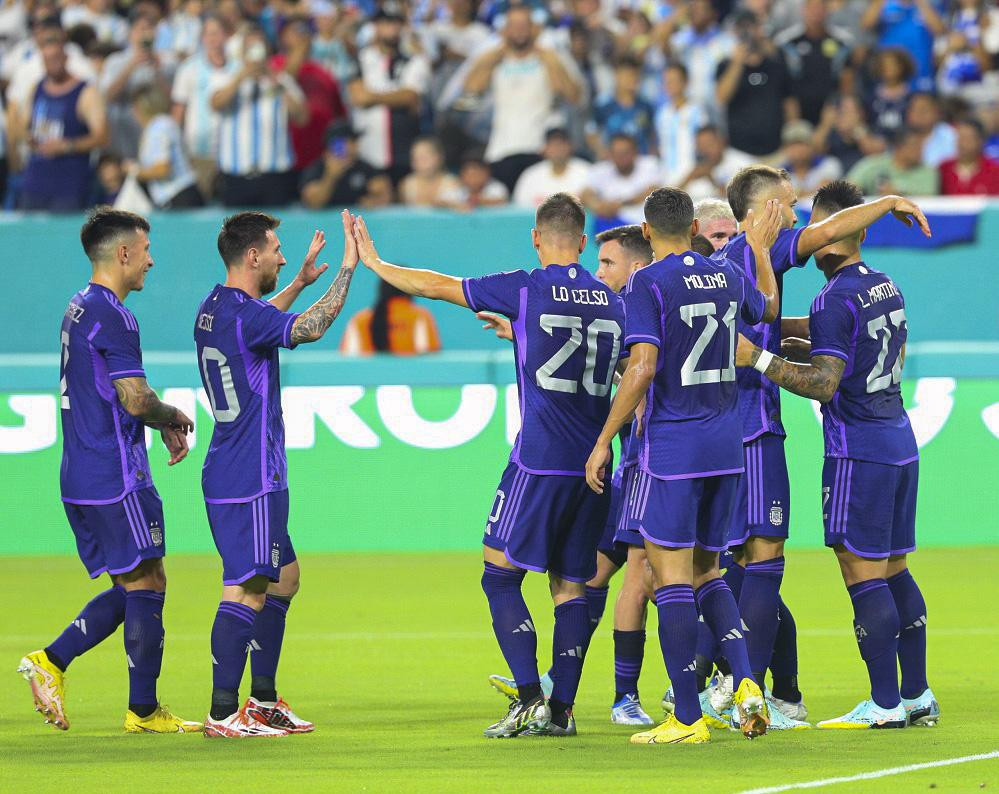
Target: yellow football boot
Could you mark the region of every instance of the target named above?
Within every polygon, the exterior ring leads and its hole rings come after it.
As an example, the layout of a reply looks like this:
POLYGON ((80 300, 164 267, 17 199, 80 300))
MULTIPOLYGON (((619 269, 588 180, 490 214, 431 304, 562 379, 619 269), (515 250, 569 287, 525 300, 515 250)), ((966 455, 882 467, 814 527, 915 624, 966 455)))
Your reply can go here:
POLYGON ((700 718, 689 726, 682 723, 671 713, 666 720, 658 726, 650 730, 634 734, 630 738, 630 743, 635 744, 698 744, 710 742, 710 733, 704 719, 700 718))
POLYGON ((204 727, 202 723, 184 720, 174 715, 167 706, 160 704, 155 711, 146 717, 140 717, 131 710, 127 711, 124 724, 124 730, 128 733, 153 733, 157 734, 176 733, 201 733, 204 727))
POLYGON ((51 724, 59 730, 68 730, 70 726, 65 713, 65 674, 50 661, 44 650, 38 650, 27 655, 22 659, 17 670, 31 686, 35 710, 43 715, 47 724, 51 724))
POLYGON ((746 738, 752 739, 765 734, 769 726, 770 720, 765 698, 757 683, 751 679, 745 678, 741 682, 734 696, 734 705, 738 712, 739 724, 740 729, 746 738))

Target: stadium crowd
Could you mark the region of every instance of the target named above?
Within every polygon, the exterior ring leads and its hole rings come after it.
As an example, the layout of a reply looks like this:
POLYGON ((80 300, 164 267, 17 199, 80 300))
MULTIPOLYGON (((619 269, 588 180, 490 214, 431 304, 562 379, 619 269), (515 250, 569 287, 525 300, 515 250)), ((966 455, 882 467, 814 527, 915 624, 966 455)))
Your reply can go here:
POLYGON ((0 13, 0 64, 5 120, 0 179, 6 209, 69 211, 115 200, 138 182, 158 209, 182 208, 217 202, 227 206, 379 207, 393 203, 464 210, 511 203, 532 209, 554 191, 578 193, 592 214, 609 222, 640 220, 641 202, 653 187, 668 184, 684 189, 696 200, 724 195, 724 185, 739 168, 754 161, 784 166, 802 198, 844 175, 871 194, 999 195, 999 4, 994 0, 514 0, 76 0, 4 0, 0 13))

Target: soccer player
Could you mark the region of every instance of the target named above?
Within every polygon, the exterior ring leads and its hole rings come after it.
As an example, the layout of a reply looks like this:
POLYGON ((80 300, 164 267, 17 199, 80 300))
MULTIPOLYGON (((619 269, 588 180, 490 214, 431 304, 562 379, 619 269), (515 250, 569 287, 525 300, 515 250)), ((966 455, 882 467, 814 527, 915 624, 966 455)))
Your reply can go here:
POLYGON ((690 251, 691 238, 699 232, 690 195, 676 189, 662 187, 646 198, 643 232, 650 239, 657 261, 633 275, 626 294, 628 365, 603 428, 586 464, 586 481, 595 492, 602 493, 605 468, 610 461, 610 441, 645 396, 639 457, 640 472, 634 484, 629 515, 643 537, 654 580, 662 650, 675 695, 675 710, 661 726, 632 736, 633 743, 704 743, 710 736, 702 716, 693 669, 699 612, 724 647, 738 685, 735 699, 743 732, 748 738, 765 733, 768 722, 764 696, 752 677, 737 606, 718 569, 718 552, 726 548, 739 474, 743 468, 735 370, 735 318, 740 312, 749 324, 772 320, 778 313, 777 289, 767 253, 780 223, 780 204, 771 200, 759 223, 750 222, 761 293, 729 261, 709 259, 690 251))
POLYGON ((620 297, 577 263, 586 243, 584 209, 576 197, 561 192, 547 198, 537 210, 532 240, 542 267, 463 279, 428 271, 394 266, 380 259, 362 219, 354 224, 360 259, 379 276, 404 292, 503 315, 513 322, 522 427, 497 490, 483 538, 484 571, 482 581, 498 642, 519 691, 507 714, 483 733, 490 738, 530 735, 572 736, 577 733, 572 711, 591 628, 584 584, 596 575, 596 548, 610 508, 610 493, 594 494, 588 489, 580 466, 606 418, 623 333, 624 311, 620 297), (551 697, 546 703, 538 676, 536 630, 520 589, 527 571, 547 572, 555 608, 551 697))
POLYGON ((241 212, 226 219, 218 236, 218 249, 226 268, 226 283, 215 286, 199 307, 194 332, 201 375, 217 423, 203 469, 202 482, 211 532, 223 562, 223 589, 211 635, 213 688, 210 712, 205 724, 205 736, 233 738, 276 736, 313 731, 313 724, 297 717, 284 699, 277 694, 275 681, 287 613, 299 586, 299 566, 288 532, 289 499, 279 376, 279 349, 317 341, 323 336, 343 308, 357 262, 349 212, 342 213, 345 247, 340 271, 323 297, 301 314, 289 313, 291 305, 305 287, 315 282, 328 266, 314 264, 325 243, 325 234, 317 230, 299 273, 290 285, 266 302, 262 297, 275 289, 281 269, 286 263, 276 231, 280 220, 260 212, 241 212), (251 649, 251 697, 239 708, 238 691, 245 665, 248 645, 251 649))
POLYGON ((31 686, 36 708, 55 729, 69 730, 65 699, 65 671, 74 660, 109 637, 124 622, 124 643, 129 679, 129 702, 123 728, 130 733, 181 733, 201 731, 201 724, 180 719, 158 703, 156 683, 161 669, 164 636, 163 617, 166 582, 162 559, 165 553, 165 528, 162 503, 153 483, 145 443, 145 426, 159 430, 173 466, 188 454, 186 434, 194 429, 191 420, 175 407, 161 402, 147 383, 143 367, 137 319, 123 303, 131 291, 141 291, 153 262, 150 252, 149 222, 137 215, 104 207, 93 210, 81 229, 81 244, 92 266, 91 282, 71 299, 62 320, 60 382, 63 443, 61 493, 67 517, 75 536, 79 555, 91 579, 107 572, 113 586, 94 597, 53 643, 24 657, 18 668, 31 686))
MULTIPOLYGON (((611 723, 631 725, 653 725, 653 721, 641 706, 637 685, 644 657, 646 610, 649 601, 643 541, 640 536, 618 539, 617 534, 626 512, 626 497, 637 461, 637 451, 631 444, 632 429, 630 425, 620 433, 621 457, 612 479, 611 507, 597 549, 597 573, 586 585, 586 597, 590 618, 590 637, 597 628, 604 612, 610 580, 627 561, 629 566, 615 606, 614 619, 615 673, 616 692, 611 711, 611 723)), ((652 250, 639 225, 627 225, 606 230, 595 235, 599 244, 597 278, 617 293, 622 292, 631 274, 652 261, 652 250)), ((476 315, 487 323, 483 328, 494 330, 500 339, 513 340, 511 322, 503 317, 482 312, 476 315)), ((513 700, 519 697, 515 680, 501 675, 490 675, 490 685, 513 700)), ((550 696, 552 689, 551 669, 540 678, 544 696, 550 696)))
MULTIPOLYGON (((789 529, 790 495, 778 387, 753 369, 740 369, 737 376, 746 473, 740 480, 738 504, 729 543, 740 548, 739 562, 729 566, 724 577, 738 598, 740 612, 748 630, 746 637, 752 668, 761 687, 773 656, 781 616, 779 592, 784 570, 784 545, 789 529)), ((926 219, 916 205, 898 196, 887 196, 869 204, 851 207, 795 230, 797 197, 785 171, 757 165, 740 169, 727 186, 728 201, 741 229, 718 254, 743 267, 750 279, 755 279, 752 257, 746 258, 747 241, 742 230, 749 210, 760 213, 770 199, 782 202, 784 224, 770 252, 778 288, 781 292, 784 273, 803 265, 813 253, 836 241, 853 236, 890 212, 906 222, 911 214, 925 229, 926 219)), ((774 676, 772 705, 781 713, 772 722, 775 729, 805 727, 794 723, 807 716, 797 684, 796 665, 784 664, 774 676)), ((773 353, 781 352, 781 313, 769 323, 753 324, 739 319, 736 328, 750 340, 773 353)), ((706 676, 705 659, 711 659, 710 638, 701 630, 699 678, 706 676)), ((789 628, 794 621, 784 607, 785 626, 789 628)), ((783 655, 785 662, 795 655, 788 649, 783 655)), ((789 648, 789 638, 785 636, 780 645, 789 648)))
MULTIPOLYGON (((737 365, 752 368, 788 391, 822 402, 825 461, 822 477, 823 516, 826 545, 834 549, 853 605, 855 635, 871 681, 871 696, 846 715, 818 723, 819 728, 901 728, 909 724, 936 724, 940 710, 926 679, 926 606, 922 595, 908 568, 907 557, 915 548, 915 516, 919 450, 899 391, 908 329, 904 298, 892 279, 863 262, 860 249, 864 236, 863 230, 816 252, 816 262, 829 281, 812 304, 809 317, 812 356, 806 365, 790 362, 740 336, 737 365), (902 672, 900 691, 896 659, 902 672)), ((812 221, 820 223, 841 210, 862 206, 864 197, 857 186, 840 180, 822 188, 814 199, 812 221)))

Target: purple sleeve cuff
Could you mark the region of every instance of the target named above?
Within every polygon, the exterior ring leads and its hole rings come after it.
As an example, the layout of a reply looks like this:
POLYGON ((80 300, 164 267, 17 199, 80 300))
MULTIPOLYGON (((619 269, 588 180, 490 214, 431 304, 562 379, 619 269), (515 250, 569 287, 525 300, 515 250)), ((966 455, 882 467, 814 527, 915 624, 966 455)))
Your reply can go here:
POLYGON ((656 336, 644 334, 633 334, 626 337, 624 341, 625 347, 629 347, 633 344, 638 343, 649 343, 655 345, 657 348, 661 346, 661 340, 656 336))
POLYGON ((133 369, 131 370, 124 370, 109 373, 109 378, 112 380, 133 377, 140 377, 145 378, 146 376, 144 370, 140 369, 133 369))
POLYGON ((295 321, 300 315, 296 313, 290 315, 283 332, 282 337, 282 345, 286 348, 291 349, 296 346, 291 341, 291 331, 295 321))
POLYGON ((480 311, 472 298, 469 287, 470 279, 464 278, 462 281, 462 287, 463 293, 469 308, 473 311, 476 312, 480 311))
POLYGON ((831 348, 812 348, 809 355, 812 357, 819 355, 825 355, 837 357, 845 361, 849 361, 849 355, 839 350, 831 348))

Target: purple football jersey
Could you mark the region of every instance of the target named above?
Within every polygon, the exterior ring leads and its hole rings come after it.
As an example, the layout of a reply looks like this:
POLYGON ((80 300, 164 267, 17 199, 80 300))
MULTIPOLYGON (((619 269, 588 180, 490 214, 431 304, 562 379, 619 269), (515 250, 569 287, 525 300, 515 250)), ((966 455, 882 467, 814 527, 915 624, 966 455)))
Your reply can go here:
POLYGON ((901 396, 902 350, 907 338, 907 325, 903 295, 889 277, 861 262, 839 270, 814 300, 810 312, 811 356, 826 355, 843 359, 846 364, 839 386, 831 401, 822 407, 826 457, 848 458, 886 464, 903 465, 918 459, 918 447, 901 396))
POLYGON ((278 347, 292 348, 291 329, 297 314, 283 312, 268 302, 254 298, 239 289, 217 285, 199 307, 194 333, 202 381, 212 406, 216 424, 202 472, 202 482, 205 499, 208 503, 247 502, 268 492, 287 489, 287 469, 284 428, 280 392, 278 347))
POLYGON ((620 355, 624 325, 624 310, 621 298, 579 264, 563 266, 551 265, 531 271, 513 271, 463 280, 464 293, 469 307, 476 311, 487 310, 503 314, 512 320, 522 427, 511 453, 511 461, 530 473, 583 476, 585 464, 608 415, 614 373, 620 355))
POLYGON ((66 310, 61 329, 61 416, 63 439, 63 453, 60 477, 62 500, 69 503, 99 505, 117 502, 130 493, 153 485, 145 446, 144 423, 127 412, 118 400, 113 381, 120 378, 144 377, 138 325, 134 316, 119 300, 113 291, 101 285, 90 284, 72 298, 66 310))
POLYGON ((759 323, 765 310, 765 299, 727 259, 708 259, 691 251, 681 255, 670 255, 633 274, 626 294, 627 330, 625 344, 650 343, 658 348, 657 370, 647 396, 643 435, 639 440, 640 463, 644 471, 659 479, 684 479, 744 471, 742 432, 737 393, 735 358, 737 317, 741 316, 749 324, 759 323))
MULTIPOLYGON (((740 411, 743 422, 743 438, 746 443, 765 433, 786 435, 780 416, 780 388, 753 368, 740 368, 737 375, 740 411)), ((772 264, 779 294, 783 294, 783 275, 792 268, 804 266, 808 258, 799 258, 797 250, 798 240, 803 229, 782 229, 770 251, 772 264)), ((736 329, 759 347, 779 355, 781 338, 780 330, 781 312, 772 323, 749 324, 740 319, 736 329)), ((755 286, 756 280, 756 260, 743 232, 733 237, 714 257, 728 259, 737 267, 742 269, 755 286)))

